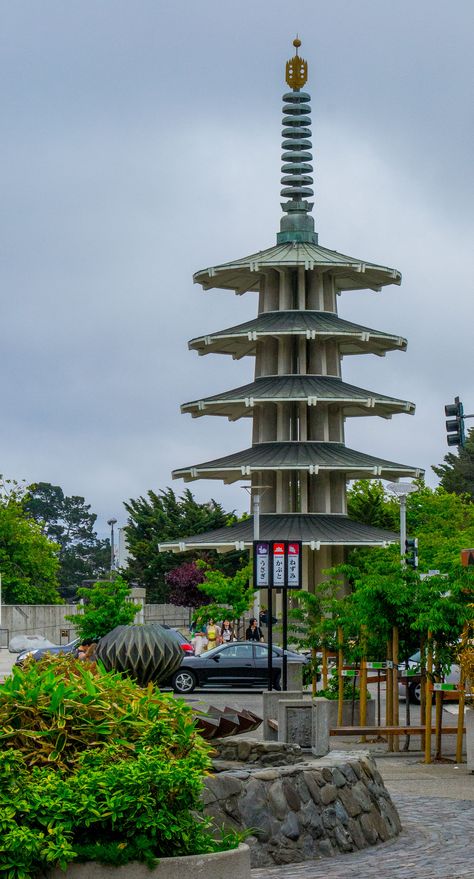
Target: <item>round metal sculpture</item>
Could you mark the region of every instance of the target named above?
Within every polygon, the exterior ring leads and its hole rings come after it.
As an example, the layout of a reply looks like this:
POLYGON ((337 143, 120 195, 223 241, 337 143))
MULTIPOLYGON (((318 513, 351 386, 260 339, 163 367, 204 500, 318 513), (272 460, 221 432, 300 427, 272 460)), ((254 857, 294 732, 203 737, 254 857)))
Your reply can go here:
POLYGON ((97 647, 97 657, 103 664, 107 671, 114 670, 128 673, 142 686, 152 681, 156 683, 166 680, 180 666, 183 656, 182 649, 171 631, 156 623, 150 623, 142 625, 118 626, 100 640, 97 647))

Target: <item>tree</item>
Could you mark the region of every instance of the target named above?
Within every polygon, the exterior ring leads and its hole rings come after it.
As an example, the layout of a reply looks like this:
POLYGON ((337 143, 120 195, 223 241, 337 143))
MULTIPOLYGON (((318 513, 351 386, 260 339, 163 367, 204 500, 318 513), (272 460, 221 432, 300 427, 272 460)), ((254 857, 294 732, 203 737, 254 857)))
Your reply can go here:
POLYGON ((204 570, 193 561, 191 562, 186 562, 175 568, 165 575, 165 581, 170 588, 169 599, 170 603, 179 606, 196 608, 209 603, 209 598, 199 589, 199 585, 205 580, 205 575, 204 570))
POLYGON ((80 588, 77 593, 79 597, 84 599, 85 603, 77 614, 67 616, 66 619, 74 624, 77 632, 82 641, 97 641, 118 625, 128 625, 132 623, 137 612, 137 605, 130 600, 130 587, 121 577, 117 577, 113 580, 97 582, 90 588, 80 588))
POLYGON ((147 492, 147 496, 129 500, 125 507, 129 516, 125 531, 130 556, 127 569, 124 573, 128 581, 146 588, 147 602, 163 602, 169 599, 169 587, 165 579, 166 574, 183 562, 202 558, 230 574, 241 564, 242 553, 230 553, 219 559, 216 553, 208 551, 183 554, 160 553, 157 546, 161 543, 202 533, 234 523, 236 519, 235 513, 226 513, 221 505, 212 499, 206 503, 199 503, 189 490, 185 490, 182 496, 178 498, 171 487, 157 493, 151 490, 147 492))
POLYGON ((238 620, 250 609, 254 594, 250 580, 252 567, 248 564, 236 571, 234 575, 228 577, 221 571, 212 569, 203 562, 197 562, 204 572, 204 581, 198 587, 212 602, 193 612, 193 619, 200 624, 206 619, 212 619, 221 621, 228 618, 234 621, 238 620))
POLYGON ((398 530, 399 515, 398 504, 395 498, 388 498, 383 485, 380 481, 358 480, 352 486, 347 493, 348 513, 350 518, 362 523, 391 530, 398 530))
MULTIPOLYGON (((474 598, 472 573, 460 566, 460 549, 474 546, 474 506, 467 496, 447 492, 441 486, 433 490, 419 481, 418 490, 407 497, 407 534, 418 538, 420 572, 440 571, 424 580, 411 567, 400 565, 399 545, 383 548, 364 548, 353 550, 346 564, 335 568, 332 576, 350 583, 351 593, 336 610, 347 639, 356 636, 362 625, 367 626, 369 649, 379 652, 393 625, 400 631, 400 655, 406 659, 421 637, 431 631, 439 649, 452 647, 460 636, 462 628, 469 616, 468 605, 474 598)), ((373 496, 368 483, 357 483, 357 501, 365 518, 373 496)), ((393 500, 383 497, 383 489, 374 508, 379 522, 385 518, 385 513, 393 515, 393 500)))
POLYGON ((27 513, 24 508, 24 489, 15 482, 0 477, 0 572, 2 576, 3 601, 8 604, 54 604, 60 602, 57 577, 59 565, 58 556, 59 546, 48 539, 42 532, 41 528, 27 513))
POLYGON ((60 545, 59 558, 59 579, 61 592, 64 597, 75 597, 77 587, 86 579, 91 580, 105 576, 110 567, 110 544, 108 540, 99 539, 94 529, 97 516, 90 512, 90 507, 81 496, 66 496, 61 487, 44 482, 40 482, 29 487, 24 503, 25 511, 40 524, 45 535, 60 545))
POLYGON ((432 466, 433 471, 440 479, 440 485, 448 492, 468 495, 471 501, 474 501, 474 429, 471 429, 466 437, 465 446, 460 448, 457 455, 451 452, 444 456, 444 464, 437 466, 432 466))

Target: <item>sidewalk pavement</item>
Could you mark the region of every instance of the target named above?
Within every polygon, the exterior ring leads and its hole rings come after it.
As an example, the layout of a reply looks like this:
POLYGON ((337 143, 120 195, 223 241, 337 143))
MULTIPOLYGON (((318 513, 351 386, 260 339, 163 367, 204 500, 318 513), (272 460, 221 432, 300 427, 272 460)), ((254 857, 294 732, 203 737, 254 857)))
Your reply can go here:
MULTIPOLYGON (((395 840, 359 851, 306 862, 252 870, 252 879, 474 879, 474 774, 468 772, 465 764, 458 766, 453 763, 424 765, 421 756, 400 755, 377 756, 377 766, 399 812, 403 828, 402 833, 395 840)), ((341 760, 346 755, 347 751, 341 751, 341 760)))

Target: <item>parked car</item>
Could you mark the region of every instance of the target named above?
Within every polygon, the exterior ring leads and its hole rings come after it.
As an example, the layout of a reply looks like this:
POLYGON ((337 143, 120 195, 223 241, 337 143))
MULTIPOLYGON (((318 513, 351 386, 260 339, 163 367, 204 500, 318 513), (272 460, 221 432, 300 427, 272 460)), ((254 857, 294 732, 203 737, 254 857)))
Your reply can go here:
POLYGON ((163 628, 173 632, 176 636, 179 643, 184 652, 191 654, 194 654, 194 650, 193 646, 191 642, 179 629, 169 626, 166 624, 161 624, 163 628))
POLYGON ((43 656, 50 654, 73 653, 77 653, 77 649, 80 644, 80 639, 77 638, 72 641, 64 645, 53 645, 49 647, 45 647, 41 648, 24 650, 18 654, 15 665, 22 665, 27 657, 32 656, 35 661, 39 661, 43 656))
MULTIPOLYGON (((409 701, 417 705, 421 704, 421 655, 419 650, 408 659, 408 666, 410 674, 405 678, 408 680, 408 689, 409 701)), ((444 683, 458 684, 460 681, 460 667, 456 664, 452 664, 447 672, 443 676, 444 683)), ((406 699, 406 685, 405 681, 399 681, 398 688, 400 698, 406 699)), ((404 668, 400 667, 399 674, 403 677, 404 668)))
MULTIPOLYGON (((268 646, 262 643, 246 642, 233 642, 229 644, 223 644, 198 656, 185 655, 180 667, 167 683, 178 693, 185 694, 192 693, 196 687, 219 686, 268 686, 268 646)), ((276 646, 272 648, 273 680, 273 687, 280 690, 283 656, 283 650, 276 646)), ((299 662, 304 665, 309 660, 301 654, 287 650, 287 663, 299 662)))
POLYGON ((9 643, 9 652, 14 653, 21 653, 29 650, 40 649, 57 646, 43 635, 24 635, 19 635, 13 636, 9 643))

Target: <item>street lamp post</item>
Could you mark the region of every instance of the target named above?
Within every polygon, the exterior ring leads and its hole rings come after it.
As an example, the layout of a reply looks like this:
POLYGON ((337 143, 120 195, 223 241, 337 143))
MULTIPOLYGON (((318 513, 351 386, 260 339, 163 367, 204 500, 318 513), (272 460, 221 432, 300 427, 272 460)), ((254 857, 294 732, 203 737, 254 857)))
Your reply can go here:
POLYGON ((110 569, 110 574, 112 578, 113 573, 115 570, 115 557, 114 534, 114 527, 117 523, 117 518, 110 518, 107 522, 111 529, 111 546, 110 569))
MULTIPOLYGON (((242 486, 248 493, 250 495, 252 503, 253 521, 253 540, 256 541, 260 539, 260 506, 261 494, 270 486, 242 486)), ((257 621, 257 624, 260 625, 260 591, 257 589, 254 594, 253 614, 257 621)))
POLYGON ((406 525, 406 500, 408 495, 418 490, 417 486, 411 483, 406 483, 400 482, 398 483, 389 483, 387 486, 388 490, 393 494, 398 497, 400 505, 400 553, 402 564, 405 564, 406 525))

